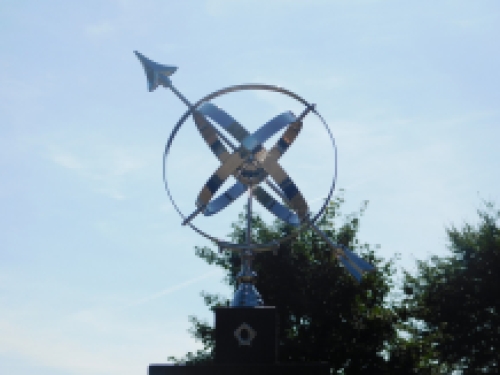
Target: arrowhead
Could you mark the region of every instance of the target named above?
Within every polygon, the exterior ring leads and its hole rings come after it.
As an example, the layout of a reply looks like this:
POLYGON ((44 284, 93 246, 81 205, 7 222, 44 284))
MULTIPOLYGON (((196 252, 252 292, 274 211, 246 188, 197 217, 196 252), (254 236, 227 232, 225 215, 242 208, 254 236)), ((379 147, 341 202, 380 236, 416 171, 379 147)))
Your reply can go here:
POLYGON ((160 84, 166 87, 170 87, 171 83, 170 79, 168 77, 174 73, 178 68, 173 66, 162 65, 150 60, 140 53, 136 51, 134 52, 142 64, 144 68, 147 78, 148 84, 148 88, 150 92, 155 90, 160 84))

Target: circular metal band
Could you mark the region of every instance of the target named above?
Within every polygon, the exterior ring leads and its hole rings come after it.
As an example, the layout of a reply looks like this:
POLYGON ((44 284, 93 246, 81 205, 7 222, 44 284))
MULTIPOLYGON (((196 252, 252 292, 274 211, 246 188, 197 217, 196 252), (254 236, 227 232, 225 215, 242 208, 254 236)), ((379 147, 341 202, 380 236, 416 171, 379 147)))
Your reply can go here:
MULTIPOLYGON (((165 147, 163 162, 163 178, 166 191, 173 206, 184 221, 186 217, 182 212, 176 203, 170 190, 167 177, 167 159, 174 139, 181 127, 192 113, 202 104, 223 95, 238 91, 242 91, 259 90, 275 92, 288 96, 298 101, 307 107, 311 107, 311 104, 301 97, 290 91, 277 86, 262 84, 243 84, 224 88, 214 92, 198 100, 178 121, 172 131, 165 147)), ((328 125, 321 115, 314 108, 313 111, 322 123, 330 138, 334 152, 335 159, 334 164, 334 171, 331 185, 325 200, 318 212, 313 216, 303 221, 300 227, 288 235, 277 240, 260 244, 238 244, 224 241, 212 236, 200 229, 190 222, 188 225, 195 231, 204 237, 216 243, 220 248, 230 250, 238 251, 243 249, 247 249, 256 252, 276 249, 281 243, 290 240, 296 236, 311 223, 316 222, 326 209, 335 189, 337 174, 337 150, 334 138, 328 125)))

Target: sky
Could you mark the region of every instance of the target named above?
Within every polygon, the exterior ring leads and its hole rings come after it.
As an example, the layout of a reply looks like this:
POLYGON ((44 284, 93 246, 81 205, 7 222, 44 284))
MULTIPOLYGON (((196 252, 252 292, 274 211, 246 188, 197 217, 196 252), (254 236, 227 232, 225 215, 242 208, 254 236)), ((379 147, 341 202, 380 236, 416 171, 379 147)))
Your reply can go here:
MULTIPOLYGON (((148 93, 144 72, 132 51, 137 50, 156 62, 180 67, 172 77, 175 86, 192 102, 220 88, 243 83, 263 83, 285 87, 314 104, 331 128, 338 148, 337 190, 344 189, 344 213, 356 212, 364 200, 370 201, 360 227, 360 240, 381 246, 377 254, 386 259, 400 253, 399 268, 414 271, 416 259, 447 255, 446 227, 478 222, 476 211, 486 201, 499 202, 500 67, 500 4, 496 1, 414 1, 228 0, 156 1, 152 0, 2 1, 0 10, 0 373, 15 375, 145 374, 150 363, 165 363, 168 356, 181 356, 200 347, 189 334, 189 314, 213 321, 199 294, 203 290, 230 296, 231 292, 223 283, 224 273, 196 258, 193 247, 212 245, 187 227, 183 227, 164 190, 162 178, 163 149, 172 129, 187 107, 163 87, 148 93)), ((334 157, 326 133, 314 116, 308 116, 303 132, 280 161, 315 210, 324 197, 333 173, 334 157)), ((202 185, 219 165, 194 129, 190 120, 180 130, 168 162, 173 195, 184 213, 190 213, 202 185)), ((251 130, 288 109, 300 114, 301 105, 285 97, 261 91, 231 94, 215 102, 251 130)), ((218 236, 226 236, 245 199, 241 199, 223 213, 209 219, 197 218, 196 225, 218 236)))

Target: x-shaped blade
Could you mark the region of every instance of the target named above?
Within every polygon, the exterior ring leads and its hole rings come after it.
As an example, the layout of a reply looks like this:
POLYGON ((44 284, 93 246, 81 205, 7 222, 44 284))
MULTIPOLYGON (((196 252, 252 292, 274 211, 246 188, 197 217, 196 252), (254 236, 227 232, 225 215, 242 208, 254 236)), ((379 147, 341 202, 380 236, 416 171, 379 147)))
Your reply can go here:
MULTIPOLYGON (((249 185, 256 185, 261 182, 269 175, 278 184, 279 193, 296 213, 292 211, 277 201, 263 189, 257 185, 254 189, 254 195, 261 204, 278 218, 296 227, 308 212, 307 204, 295 184, 277 162, 295 139, 302 126, 302 119, 313 107, 307 108, 298 119, 289 111, 275 117, 252 134, 225 112, 211 103, 204 103, 196 112, 194 118, 200 132, 206 142, 222 164, 207 182, 198 197, 197 204, 199 208, 196 213, 202 211, 207 216, 215 214, 225 208, 245 192, 249 185), (232 154, 228 153, 223 143, 218 139, 216 131, 206 117, 213 120, 240 142, 240 146, 232 154), (268 153, 261 144, 285 127, 288 128, 272 149, 268 153), (223 194, 216 198, 212 199, 215 194, 230 175, 234 176, 238 181, 223 194), (248 168, 249 163, 253 163, 256 168, 248 168)), ((196 215, 192 214, 185 222, 189 221, 196 215)))

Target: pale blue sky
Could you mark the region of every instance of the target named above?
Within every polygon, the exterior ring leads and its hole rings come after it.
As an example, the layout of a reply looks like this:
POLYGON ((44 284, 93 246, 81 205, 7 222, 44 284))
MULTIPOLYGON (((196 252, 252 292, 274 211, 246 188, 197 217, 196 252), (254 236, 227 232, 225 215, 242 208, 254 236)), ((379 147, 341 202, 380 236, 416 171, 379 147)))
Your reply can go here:
MULTIPOLYGON (((314 103, 328 122, 336 138, 339 152, 338 187, 346 189, 346 213, 355 210, 364 199, 371 202, 361 225, 361 240, 381 246, 380 255, 386 258, 401 252, 400 267, 412 268, 414 260, 446 254, 445 226, 476 220, 475 211, 484 199, 499 202, 500 76, 500 4, 496 1, 227 1, 218 0, 196 1, 0 1, 0 374, 145 374, 149 363, 166 361, 168 355, 181 355, 198 347, 187 333, 189 313, 212 319, 198 294, 202 289, 230 294, 221 281, 223 275, 194 256, 194 246, 209 244, 181 224, 162 187, 162 148, 174 124, 186 109, 172 94, 162 89, 147 93, 144 72, 132 52, 137 49, 155 61, 180 67, 172 78, 176 86, 192 101, 226 85, 255 82, 281 85, 314 103)), ((324 135, 311 127, 281 161, 311 200, 319 199, 331 166, 324 135)), ((199 139, 191 140, 188 127, 173 155, 177 197, 188 212, 201 185, 218 164, 199 139)), ((227 99, 227 110, 252 127, 293 105, 273 95, 251 94, 227 99)), ((226 232, 237 206, 227 215, 205 224, 211 230, 226 232)))

